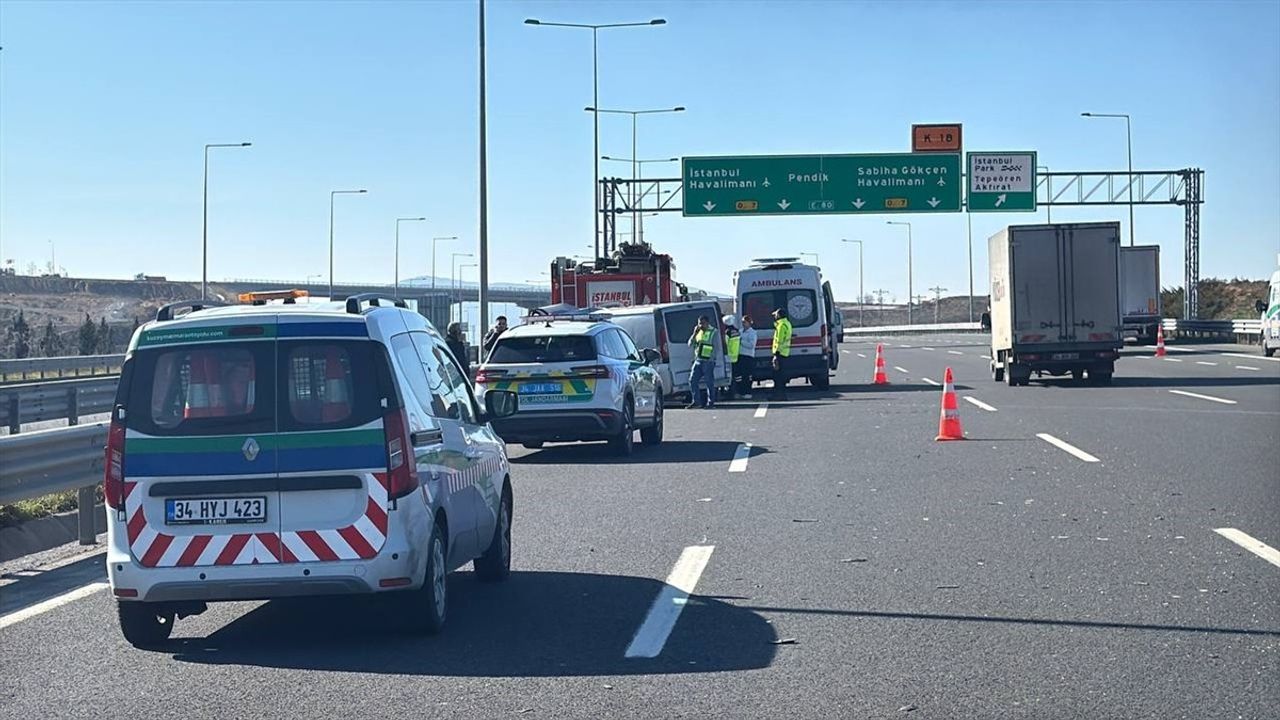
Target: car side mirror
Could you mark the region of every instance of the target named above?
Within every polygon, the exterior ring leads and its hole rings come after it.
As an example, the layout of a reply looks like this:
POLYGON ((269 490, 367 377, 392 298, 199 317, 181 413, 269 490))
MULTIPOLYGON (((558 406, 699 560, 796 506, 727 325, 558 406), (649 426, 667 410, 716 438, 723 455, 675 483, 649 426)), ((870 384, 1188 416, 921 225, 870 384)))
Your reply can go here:
POLYGON ((485 393, 484 403, 488 419, 497 419, 509 417, 517 413, 519 404, 518 397, 515 392, 500 390, 490 390, 485 393))
POLYGON ((651 348, 647 348, 642 351, 645 365, 650 365, 657 361, 661 358, 661 354, 658 350, 651 348))
POLYGON ((1266 303, 1260 299, 1255 302, 1255 308, 1256 312, 1260 313, 1264 313, 1268 310, 1266 303))

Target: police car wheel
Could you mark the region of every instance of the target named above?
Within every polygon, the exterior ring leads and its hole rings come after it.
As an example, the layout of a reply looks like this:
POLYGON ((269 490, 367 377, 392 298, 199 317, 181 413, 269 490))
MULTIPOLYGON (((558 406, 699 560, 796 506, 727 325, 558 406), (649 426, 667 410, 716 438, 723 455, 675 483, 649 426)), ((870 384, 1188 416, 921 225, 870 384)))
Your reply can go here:
POLYGON ((632 403, 629 399, 623 409, 622 425, 619 434, 609 440, 609 445, 616 455, 623 456, 630 456, 634 450, 634 411, 632 403))
POLYGON ((398 592, 396 599, 406 604, 405 611, 395 616, 407 618, 408 629, 415 633, 431 635, 438 634, 443 628, 447 615, 447 577, 446 554, 444 537, 439 523, 433 523, 432 533, 427 545, 427 564, 423 584, 419 589, 406 592, 398 592))
POLYGON ((663 401, 660 393, 655 400, 655 419, 653 425, 647 428, 641 429, 641 440, 644 445, 649 446, 659 445, 662 441, 664 428, 664 412, 663 401))
POLYGON ((485 553, 473 561, 477 579, 486 582, 495 582, 507 579, 510 573, 511 551, 511 498, 510 491, 504 487, 493 537, 485 553))
POLYGON ((175 619, 175 613, 170 609, 154 603, 136 602, 118 602, 117 607, 118 617, 122 633, 127 641, 132 645, 139 648, 154 648, 166 642, 171 635, 175 619))

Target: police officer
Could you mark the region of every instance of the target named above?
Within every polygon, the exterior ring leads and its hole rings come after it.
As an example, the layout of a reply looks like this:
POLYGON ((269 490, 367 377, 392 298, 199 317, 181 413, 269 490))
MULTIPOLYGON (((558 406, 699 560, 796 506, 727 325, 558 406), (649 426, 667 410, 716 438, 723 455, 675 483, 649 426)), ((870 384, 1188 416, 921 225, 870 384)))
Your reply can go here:
POLYGON ((699 317, 698 322, 688 341, 688 345, 694 349, 694 359, 690 376, 691 401, 687 409, 698 407, 714 408, 716 399, 715 372, 715 330, 711 327, 709 318, 704 315, 699 317), (705 383, 706 387, 705 402, 699 388, 700 381, 705 383))
POLYGON ((730 382, 729 389, 730 395, 737 390, 740 366, 739 365, 741 349, 741 335, 737 326, 737 318, 731 314, 723 315, 722 322, 726 328, 725 337, 726 349, 730 371, 730 382))
POLYGON ((774 372, 774 392, 773 399, 778 400, 786 400, 786 386, 789 380, 789 357, 791 349, 792 327, 785 308, 779 308, 774 311, 773 316, 775 320, 772 344, 772 364, 774 372))

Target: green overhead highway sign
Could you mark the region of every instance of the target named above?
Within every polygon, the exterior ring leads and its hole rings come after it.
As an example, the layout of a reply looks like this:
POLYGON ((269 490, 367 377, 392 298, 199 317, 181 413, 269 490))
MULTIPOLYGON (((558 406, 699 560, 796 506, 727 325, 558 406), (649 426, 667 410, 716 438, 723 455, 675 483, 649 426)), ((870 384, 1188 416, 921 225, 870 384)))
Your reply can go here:
POLYGON ((958 212, 961 208, 961 167, 959 153, 871 154, 714 157, 683 157, 683 216, 720 216, 958 212))
POLYGON ((1014 151, 1010 152, 968 152, 967 157, 967 195, 970 212, 1033 212, 1036 208, 1037 165, 1035 151, 1014 151))

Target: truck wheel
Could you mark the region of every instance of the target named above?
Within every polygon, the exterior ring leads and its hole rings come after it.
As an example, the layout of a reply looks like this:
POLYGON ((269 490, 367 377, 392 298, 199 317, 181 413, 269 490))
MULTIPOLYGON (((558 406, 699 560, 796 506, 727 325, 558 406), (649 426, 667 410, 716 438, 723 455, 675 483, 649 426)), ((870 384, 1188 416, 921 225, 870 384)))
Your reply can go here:
POLYGON ((1083 369, 1073 369, 1071 372, 1072 380, 1079 384, 1084 379, 1085 373, 1083 369))
POLYGON ((1112 372, 1103 372, 1090 370, 1089 375, 1089 380, 1092 385, 1099 386, 1110 386, 1112 383, 1112 372))
POLYGON ((811 376, 810 381, 817 390, 828 390, 830 387, 830 377, 825 373, 819 375, 811 376))
POLYGON ((1008 387, 1014 387, 1018 385, 1017 376, 1018 365, 1010 364, 1004 370, 1004 378, 1008 387))
POLYGON ((996 382, 1003 382, 1005 375, 1004 367, 997 365, 993 360, 990 367, 992 379, 996 382))

